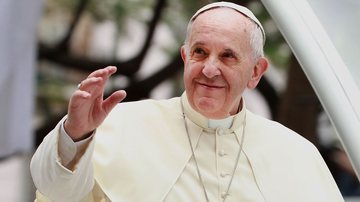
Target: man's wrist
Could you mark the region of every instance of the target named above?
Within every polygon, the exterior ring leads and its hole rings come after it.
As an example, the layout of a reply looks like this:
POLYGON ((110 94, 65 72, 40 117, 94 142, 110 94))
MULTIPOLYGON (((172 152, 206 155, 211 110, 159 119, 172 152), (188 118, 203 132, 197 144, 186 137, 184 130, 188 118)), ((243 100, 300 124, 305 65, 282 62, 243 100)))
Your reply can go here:
POLYGON ((72 139, 76 144, 76 142, 80 142, 81 141, 89 138, 93 135, 94 131, 94 130, 84 135, 79 138, 72 138, 72 139))
POLYGON ((69 129, 68 122, 67 120, 69 119, 65 119, 63 123, 63 128, 65 132, 74 142, 78 142, 86 139, 90 137, 94 132, 94 130, 91 131, 83 135, 73 135, 76 134, 76 133, 70 130, 69 129))

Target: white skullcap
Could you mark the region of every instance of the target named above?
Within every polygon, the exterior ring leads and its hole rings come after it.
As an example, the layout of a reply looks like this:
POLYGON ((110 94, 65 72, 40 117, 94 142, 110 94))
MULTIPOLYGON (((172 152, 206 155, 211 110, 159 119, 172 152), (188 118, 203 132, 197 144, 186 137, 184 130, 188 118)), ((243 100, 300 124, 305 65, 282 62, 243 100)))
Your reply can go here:
POLYGON ((214 2, 216 3, 211 3, 201 8, 194 14, 190 20, 190 22, 194 21, 200 14, 208 10, 215 8, 221 7, 230 8, 235 10, 239 12, 249 18, 258 25, 258 26, 261 30, 263 38, 263 43, 265 43, 265 40, 266 38, 264 30, 260 22, 251 11, 247 8, 243 6, 238 5, 234 3, 228 2, 214 2))

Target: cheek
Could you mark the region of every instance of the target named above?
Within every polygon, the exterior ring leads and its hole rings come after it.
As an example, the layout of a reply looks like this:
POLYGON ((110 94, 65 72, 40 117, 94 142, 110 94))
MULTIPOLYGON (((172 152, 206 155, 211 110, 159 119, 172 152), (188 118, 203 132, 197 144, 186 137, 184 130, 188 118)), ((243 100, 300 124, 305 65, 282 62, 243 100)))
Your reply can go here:
POLYGON ((197 64, 189 62, 185 66, 184 73, 185 81, 191 81, 191 80, 199 75, 200 72, 201 74, 201 66, 197 64))
POLYGON ((186 91, 190 91, 192 88, 193 72, 192 68, 189 66, 185 66, 184 71, 183 79, 186 90, 186 91))
POLYGON ((236 71, 227 75, 227 81, 230 88, 230 93, 233 94, 231 95, 236 97, 241 94, 243 94, 242 93, 246 87, 247 84, 249 79, 247 75, 244 75, 244 72, 240 72, 236 71))
POLYGON ((184 80, 185 82, 189 80, 192 74, 191 71, 192 71, 190 66, 189 65, 185 65, 184 70, 184 80))

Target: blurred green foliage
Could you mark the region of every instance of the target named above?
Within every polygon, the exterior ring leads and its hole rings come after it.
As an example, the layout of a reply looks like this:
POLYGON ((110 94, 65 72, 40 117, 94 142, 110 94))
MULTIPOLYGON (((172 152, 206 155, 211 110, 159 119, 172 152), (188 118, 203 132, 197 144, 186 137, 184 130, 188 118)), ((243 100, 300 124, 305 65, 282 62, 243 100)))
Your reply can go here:
MULTIPOLYGON (((39 62, 38 81, 38 112, 48 111, 45 114, 57 113, 62 110, 56 110, 52 113, 53 108, 59 109, 53 105, 59 106, 63 111, 66 110, 67 101, 77 82, 87 76, 85 73, 67 70, 58 65, 47 62, 39 62)), ((153 14, 153 8, 157 1, 153 0, 88 0, 83 15, 89 15, 94 24, 109 21, 115 22, 119 37, 123 32, 129 32, 124 25, 128 19, 131 19, 147 25, 153 14)), ((185 33, 188 20, 197 9, 205 4, 214 1, 206 0, 168 0, 165 8, 161 16, 161 24, 168 27, 176 41, 177 46, 166 50, 168 57, 172 57, 182 44, 185 37, 185 33)), ((250 1, 248 6, 260 20, 264 26, 267 36, 265 48, 265 53, 275 68, 286 69, 288 65, 291 54, 290 50, 271 18, 262 5, 260 1, 250 1)), ((55 13, 61 17, 50 18, 54 21, 48 22, 46 26, 57 27, 56 23, 60 24, 61 29, 65 30, 69 27, 77 6, 85 0, 46 0, 44 8, 43 19, 46 19, 55 13)), ((46 33, 40 33, 39 42, 44 41, 41 36, 45 38, 49 35, 54 34, 54 31, 46 33)), ((62 40, 60 36, 55 40, 62 40)), ((47 29, 39 29, 40 32, 47 29)), ((181 77, 176 79, 181 81, 181 77)), ((60 34, 55 32, 56 36, 60 34)), ((117 56, 114 53, 112 57, 117 56)))

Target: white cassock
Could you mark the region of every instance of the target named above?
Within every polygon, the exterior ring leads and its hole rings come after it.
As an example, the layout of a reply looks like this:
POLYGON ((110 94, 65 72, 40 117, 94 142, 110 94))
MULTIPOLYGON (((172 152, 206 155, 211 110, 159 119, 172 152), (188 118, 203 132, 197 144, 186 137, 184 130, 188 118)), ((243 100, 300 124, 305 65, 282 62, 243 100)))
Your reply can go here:
POLYGON ((58 156, 57 145, 61 131, 61 123, 47 136, 34 155, 31 165, 32 175, 38 190, 38 201, 45 201, 49 198, 60 201, 138 201, 156 202, 161 201, 205 201, 204 186, 210 201, 222 201, 233 172, 236 157, 243 140, 243 145, 235 174, 225 201, 288 202, 337 202, 344 201, 330 173, 316 148, 304 138, 278 123, 260 117, 243 108, 237 115, 224 120, 210 120, 193 110, 187 101, 186 94, 181 97, 161 101, 149 100, 119 104, 97 130, 96 134, 84 151, 76 151, 76 147, 68 147, 74 154, 66 156, 76 159, 73 172, 61 164, 64 157, 58 156), (185 127, 182 106, 183 105, 185 118, 198 166, 196 166, 185 127), (199 181, 197 168, 199 169, 204 182, 199 181))

